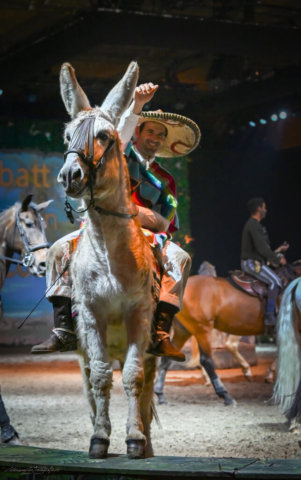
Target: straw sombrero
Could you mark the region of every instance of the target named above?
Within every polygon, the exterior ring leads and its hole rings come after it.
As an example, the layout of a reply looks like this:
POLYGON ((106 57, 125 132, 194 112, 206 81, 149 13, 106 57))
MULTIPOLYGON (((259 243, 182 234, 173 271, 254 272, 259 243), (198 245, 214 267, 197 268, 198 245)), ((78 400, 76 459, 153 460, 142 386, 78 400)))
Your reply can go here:
POLYGON ((168 129, 168 134, 164 143, 160 149, 156 152, 156 156, 161 157, 178 157, 187 155, 197 147, 200 141, 201 135, 200 129, 195 122, 181 115, 170 113, 165 113, 158 111, 150 111, 148 112, 142 112, 138 124, 138 126, 148 121, 154 121, 162 124, 168 129))

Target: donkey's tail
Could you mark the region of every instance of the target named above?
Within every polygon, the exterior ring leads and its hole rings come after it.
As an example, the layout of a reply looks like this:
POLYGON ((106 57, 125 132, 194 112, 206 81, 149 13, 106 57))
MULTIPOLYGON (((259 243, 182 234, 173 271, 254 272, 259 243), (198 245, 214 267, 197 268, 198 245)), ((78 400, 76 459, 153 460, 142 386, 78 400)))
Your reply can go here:
POLYGON ((295 297, 296 288, 300 279, 298 278, 291 283, 285 291, 282 299, 278 316, 278 330, 277 334, 278 354, 278 370, 277 379, 274 390, 273 399, 280 407, 284 414, 291 407, 294 401, 294 396, 300 381, 301 361, 300 339, 298 329, 298 324, 297 307, 295 297))
POLYGON ((151 406, 151 418, 155 419, 156 423, 160 429, 162 426, 159 417, 158 412, 156 408, 155 401, 156 400, 152 399, 151 406))

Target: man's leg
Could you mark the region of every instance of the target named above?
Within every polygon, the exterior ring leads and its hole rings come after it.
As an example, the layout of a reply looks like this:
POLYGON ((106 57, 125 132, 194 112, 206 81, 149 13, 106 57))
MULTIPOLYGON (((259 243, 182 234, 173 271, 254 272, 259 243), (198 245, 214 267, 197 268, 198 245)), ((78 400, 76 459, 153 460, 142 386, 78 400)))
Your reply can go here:
POLYGON ((264 317, 265 325, 270 326, 276 326, 277 320, 275 314, 275 310, 277 298, 281 287, 280 281, 276 274, 272 269, 265 265, 262 265, 260 272, 255 272, 255 264, 253 260, 243 260, 241 264, 243 271, 250 274, 256 278, 260 280, 268 286, 267 303, 266 311, 264 317))
POLYGON ((46 262, 46 279, 47 291, 46 298, 53 304, 54 320, 54 328, 51 335, 46 341, 41 344, 34 346, 31 351, 32 354, 44 354, 56 352, 68 351, 77 349, 77 341, 73 326, 71 307, 71 294, 72 288, 71 279, 69 273, 69 267, 74 249, 75 239, 79 236, 79 231, 75 231, 59 240, 52 246, 48 252, 46 262))
POLYGON ((160 297, 153 325, 152 342, 147 352, 157 356, 166 356, 176 361, 185 361, 185 355, 174 347, 171 343, 169 333, 172 323, 175 314, 179 312, 182 308, 182 302, 184 291, 190 271, 191 263, 191 258, 187 253, 174 243, 167 241, 164 246, 162 253, 163 273, 162 277, 160 297))

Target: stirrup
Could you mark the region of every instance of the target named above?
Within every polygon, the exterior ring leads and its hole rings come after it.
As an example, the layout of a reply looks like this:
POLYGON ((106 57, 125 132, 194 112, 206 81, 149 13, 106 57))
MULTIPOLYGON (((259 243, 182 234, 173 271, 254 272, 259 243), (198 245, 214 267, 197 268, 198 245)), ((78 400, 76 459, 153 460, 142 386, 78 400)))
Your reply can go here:
POLYGON ((77 337, 74 331, 67 329, 59 327, 57 328, 52 329, 52 331, 58 338, 64 346, 68 344, 70 344, 70 338, 68 341, 68 335, 72 335, 75 337, 74 341, 77 341, 77 337))

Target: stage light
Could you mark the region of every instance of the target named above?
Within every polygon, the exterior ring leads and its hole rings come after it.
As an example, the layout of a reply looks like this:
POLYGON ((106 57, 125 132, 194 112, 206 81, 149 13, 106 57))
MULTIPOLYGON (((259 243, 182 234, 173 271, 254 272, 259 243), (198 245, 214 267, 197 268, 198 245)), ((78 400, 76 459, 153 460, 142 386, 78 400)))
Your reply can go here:
POLYGON ((0 89, 0 95, 4 94, 3 93, 3 91, 4 90, 0 89))
POLYGON ((262 124, 266 124, 268 122, 264 119, 260 119, 260 123, 262 124))
POLYGON ((282 111, 283 112, 280 112, 279 116, 282 120, 283 119, 287 118, 287 116, 286 112, 282 111))
POLYGON ((250 126, 255 127, 256 125, 256 123, 252 121, 250 121, 249 124, 250 126))
POLYGON ((271 117, 272 122, 273 121, 277 121, 278 120, 278 116, 275 114, 274 113, 271 117))

